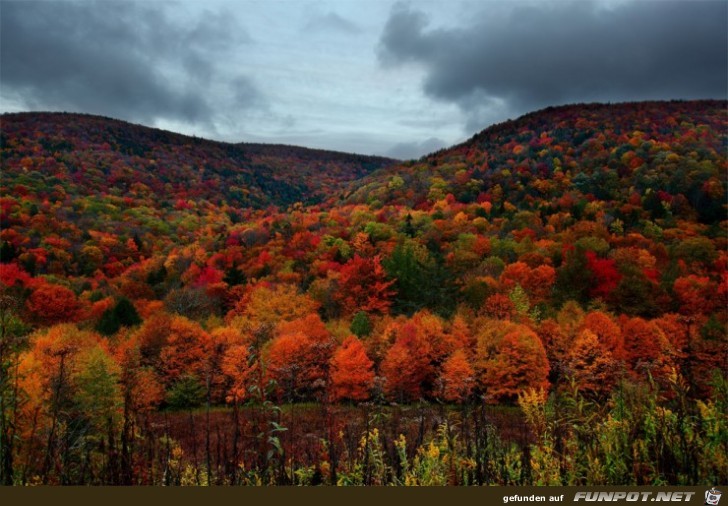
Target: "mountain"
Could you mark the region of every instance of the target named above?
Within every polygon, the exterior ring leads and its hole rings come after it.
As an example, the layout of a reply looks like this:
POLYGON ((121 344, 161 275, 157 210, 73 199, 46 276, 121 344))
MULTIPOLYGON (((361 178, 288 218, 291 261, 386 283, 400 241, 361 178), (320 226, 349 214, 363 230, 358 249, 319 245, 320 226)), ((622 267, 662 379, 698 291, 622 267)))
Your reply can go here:
POLYGON ((295 202, 313 204, 337 190, 342 185, 395 161, 389 159, 277 145, 235 144, 211 141, 96 116, 60 113, 22 113, 2 115, 0 141, 5 184, 11 189, 18 184, 21 192, 32 193, 54 187, 73 197, 103 197, 107 195, 123 197, 131 205, 149 194, 154 195, 156 204, 163 206, 189 200, 258 208, 274 205, 285 206, 295 202))
POLYGON ((651 218, 660 218, 669 213, 706 223, 715 223, 725 219, 725 194, 728 119, 726 101, 673 101, 612 104, 584 104, 550 108, 490 127, 461 144, 401 165, 390 166, 352 184, 340 202, 401 205, 427 210, 449 194, 458 203, 490 202, 500 211, 506 205, 526 210, 566 209, 580 213, 588 202, 599 201, 616 215, 623 215, 617 208, 631 200, 648 210, 651 218))

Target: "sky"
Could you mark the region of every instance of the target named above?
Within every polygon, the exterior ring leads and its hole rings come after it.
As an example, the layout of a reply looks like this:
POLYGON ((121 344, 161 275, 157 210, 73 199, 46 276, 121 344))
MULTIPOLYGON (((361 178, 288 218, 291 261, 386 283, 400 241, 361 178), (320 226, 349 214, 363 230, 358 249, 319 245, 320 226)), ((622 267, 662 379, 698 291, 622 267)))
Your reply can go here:
POLYGON ((548 106, 584 102, 614 102, 657 99, 727 98, 728 90, 728 1, 669 0, 414 1, 364 0, 292 1, 120 1, 0 0, 0 112, 63 111, 98 114, 205 138, 227 141, 279 143, 407 159, 461 142, 490 125, 548 106))

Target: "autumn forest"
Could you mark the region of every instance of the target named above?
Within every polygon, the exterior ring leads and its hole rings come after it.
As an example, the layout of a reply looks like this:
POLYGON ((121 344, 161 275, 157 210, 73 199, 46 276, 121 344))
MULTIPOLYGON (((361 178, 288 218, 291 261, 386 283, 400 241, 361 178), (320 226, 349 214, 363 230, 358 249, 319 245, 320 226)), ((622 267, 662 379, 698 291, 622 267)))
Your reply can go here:
POLYGON ((464 143, 409 161, 275 145, 214 142, 97 116, 60 113, 13 113, 0 116, 0 482, 5 485, 55 484, 174 485, 613 485, 718 484, 728 482, 728 215, 728 112, 724 100, 571 105, 549 108, 487 128, 464 143))

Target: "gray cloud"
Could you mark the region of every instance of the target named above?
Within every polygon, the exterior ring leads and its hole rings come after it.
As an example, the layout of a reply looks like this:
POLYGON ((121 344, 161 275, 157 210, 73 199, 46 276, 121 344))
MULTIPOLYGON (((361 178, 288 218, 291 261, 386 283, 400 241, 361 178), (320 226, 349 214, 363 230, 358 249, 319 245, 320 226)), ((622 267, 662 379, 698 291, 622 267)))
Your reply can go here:
POLYGON ((313 17, 307 22, 304 28, 304 31, 320 31, 325 32, 333 30, 346 34, 356 34, 361 33, 362 29, 357 24, 333 12, 330 12, 326 14, 313 17))
MULTIPOLYGON (((192 23, 182 21, 176 10, 181 5, 168 3, 110 2, 25 2, 3 1, 0 25, 0 68, 4 93, 33 109, 81 111, 150 123, 160 119, 211 125, 218 105, 208 90, 208 85, 218 77, 221 64, 220 54, 251 40, 228 13, 206 11, 192 23)), ((232 84, 234 101, 244 106, 261 102, 260 92, 249 79, 240 76, 232 84)))
POLYGON ((414 64, 425 68, 424 93, 430 97, 459 105, 467 117, 465 128, 469 134, 493 122, 546 106, 573 102, 689 98, 725 98, 728 87, 728 3, 722 1, 638 2, 617 3, 608 8, 602 3, 581 2, 515 3, 508 9, 493 5, 474 15, 469 26, 450 28, 428 28, 429 20, 426 14, 401 3, 394 7, 381 35, 378 53, 381 64, 386 67, 399 67, 414 64))
POLYGON ((407 142, 399 143, 390 148, 385 154, 385 156, 402 160, 416 159, 422 156, 446 147, 446 143, 438 138, 432 137, 420 142, 407 142))

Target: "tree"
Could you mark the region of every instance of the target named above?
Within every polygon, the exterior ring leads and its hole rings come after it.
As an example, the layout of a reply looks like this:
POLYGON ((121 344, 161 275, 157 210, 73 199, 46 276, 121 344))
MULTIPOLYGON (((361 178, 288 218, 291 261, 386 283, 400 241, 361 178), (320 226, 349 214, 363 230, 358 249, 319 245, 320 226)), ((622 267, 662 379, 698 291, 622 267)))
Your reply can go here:
POLYGON ((173 316, 169 322, 168 332, 166 344, 162 349, 160 355, 162 370, 164 374, 163 379, 168 385, 177 381, 182 376, 194 376, 204 379, 211 350, 210 346, 211 342, 209 334, 197 323, 180 316, 173 316))
POLYGON ((609 394, 615 381, 616 363, 609 350, 602 345, 596 335, 587 328, 580 332, 569 351, 566 362, 566 367, 569 375, 577 381, 580 391, 592 397, 602 397, 609 394))
POLYGON ((317 343, 303 332, 294 332, 281 335, 272 340, 266 356, 267 376, 279 384, 279 392, 286 395, 288 402, 303 399, 314 393, 321 391, 325 384, 327 360, 322 362, 319 356, 317 343))
POLYGON ((326 385, 328 372, 328 365, 331 357, 332 345, 331 335, 317 314, 311 313, 302 318, 287 322, 281 322, 276 328, 275 332, 277 336, 271 342, 266 357, 267 373, 270 378, 278 382, 289 401, 301 399, 321 392, 326 385))
POLYGON ((635 374, 650 374, 656 378, 664 377, 669 373, 669 369, 672 365, 672 349, 660 328, 653 323, 638 317, 630 318, 623 316, 622 333, 624 337, 624 347, 627 363, 635 374))
POLYGON ((330 361, 331 389, 331 399, 335 401, 342 400, 363 401, 368 399, 374 384, 374 378, 373 363, 367 355, 364 347, 359 339, 349 335, 334 353, 330 361))
POLYGON ((372 331, 372 326, 371 322, 367 313, 363 311, 358 311, 352 320, 350 327, 350 331, 356 336, 360 338, 366 337, 370 335, 372 331))
POLYGON ((419 244, 411 241, 398 244, 392 253, 391 257, 382 262, 390 278, 395 279, 394 287, 396 292, 393 304, 393 310, 402 314, 411 315, 421 309, 426 308, 448 317, 454 309, 457 291, 453 274, 447 269, 441 258, 436 258, 419 244))
POLYGON ((590 287, 594 286, 593 279, 593 273, 587 266, 586 250, 580 245, 576 245, 578 246, 565 248, 563 253, 564 259, 562 264, 557 271, 557 278, 555 288, 555 298, 561 302, 572 300, 582 303, 586 303, 589 297, 589 291, 590 287))
POLYGON ((165 307, 168 312, 177 314, 187 318, 196 319, 201 319, 206 317, 215 312, 215 303, 203 287, 182 287, 168 292, 164 300, 165 307))
POLYGON ((229 381, 229 387, 226 399, 228 402, 236 405, 248 397, 248 387, 250 386, 251 374, 254 365, 250 365, 250 354, 248 350, 248 346, 244 344, 231 344, 225 352, 221 365, 222 371, 229 381))
POLYGON ((25 343, 26 328, 16 314, 20 305, 17 299, 8 295, 0 293, 0 485, 13 485, 13 474, 14 450, 18 431, 17 422, 21 393, 18 388, 19 382, 18 374, 20 355, 25 343))
POLYGON ((542 389, 548 389, 549 384, 548 380, 549 366, 545 351, 538 336, 525 326, 520 325, 518 328, 506 334, 501 340, 499 349, 493 358, 485 362, 485 370, 481 378, 481 387, 485 392, 490 402, 511 402, 515 401, 519 393, 528 388, 542 389))
MULTIPOLYGON (((76 430, 85 415, 80 416, 75 403, 76 386, 72 380, 81 363, 78 359, 99 345, 99 335, 86 331, 81 331, 73 324, 59 324, 31 337, 31 352, 38 365, 33 368, 33 373, 39 376, 31 388, 38 390, 39 409, 33 414, 37 417, 42 415, 47 428, 47 435, 42 462, 39 472, 44 484, 56 478, 61 482, 69 482, 64 467, 72 460, 77 460, 84 451, 83 431, 76 430)), ((33 382, 29 377, 26 384, 33 382)))
POLYGON ((495 293, 487 298, 484 305, 484 313, 492 318, 501 319, 511 319, 516 313, 516 308, 512 300, 507 296, 499 293, 495 293))
POLYGON ((334 295, 341 305, 345 314, 350 315, 358 311, 386 313, 390 306, 394 292, 391 288, 393 281, 387 280, 385 271, 380 262, 380 257, 366 258, 355 256, 341 268, 338 280, 338 289, 334 295))
POLYGON ((244 297, 236 303, 234 308, 228 315, 226 319, 231 320, 238 316, 242 316, 254 327, 266 327, 272 329, 281 321, 289 321, 304 317, 318 310, 319 304, 308 295, 299 293, 297 286, 286 284, 280 284, 272 286, 261 283, 250 288, 244 297))
POLYGON ((442 389, 441 394, 444 400, 452 402, 467 402, 472 392, 475 385, 475 376, 474 371, 468 360, 466 352, 462 349, 458 349, 452 353, 443 365, 439 380, 442 389))
POLYGON ((96 328, 101 334, 109 336, 115 334, 122 327, 127 327, 137 325, 141 323, 141 319, 134 306, 126 297, 122 297, 117 302, 113 308, 109 308, 103 313, 99 322, 96 328))
POLYGON ((610 297, 611 293, 616 289, 622 277, 618 270, 614 259, 602 259, 597 257, 596 253, 590 251, 586 251, 587 266, 591 271, 596 282, 590 289, 589 293, 591 297, 606 300, 610 297))
POLYGON ((615 322, 606 314, 600 311, 594 311, 587 314, 584 318, 582 325, 583 329, 588 330, 595 334, 601 347, 610 353, 614 359, 621 359, 624 355, 624 349, 622 333, 619 325, 615 322))
POLYGON ((428 342, 423 339, 415 324, 408 322, 400 327, 396 340, 387 352, 381 365, 381 373, 386 379, 385 392, 388 397, 395 400, 404 401, 417 400, 425 395, 426 384, 431 378, 433 372, 430 361, 430 347, 428 342))
POLYGON ((631 269, 627 269, 615 290, 611 292, 611 297, 610 306, 615 312, 632 316, 653 317, 657 315, 660 311, 657 301, 659 298, 659 285, 645 275, 644 272, 631 269))
POLYGON ((680 304, 680 312, 685 315, 690 316, 698 316, 710 313, 716 305, 716 296, 718 289, 718 285, 705 276, 697 276, 692 274, 687 276, 681 277, 675 280, 673 288, 676 297, 680 304))
POLYGON ((167 402, 173 409, 191 409, 202 405, 205 398, 205 387, 196 375, 186 374, 179 377, 172 385, 167 394, 167 402))
POLYGON ((33 292, 25 305, 35 321, 44 325, 52 325, 57 323, 70 322, 75 320, 80 309, 80 305, 73 291, 63 286, 44 283, 33 292))
POLYGON ((74 399, 80 415, 88 419, 89 433, 102 437, 109 436, 110 451, 113 446, 113 435, 120 419, 120 410, 122 406, 122 398, 119 386, 120 368, 114 360, 102 347, 97 345, 84 353, 78 359, 77 370, 72 379, 75 386, 75 394, 74 399))

